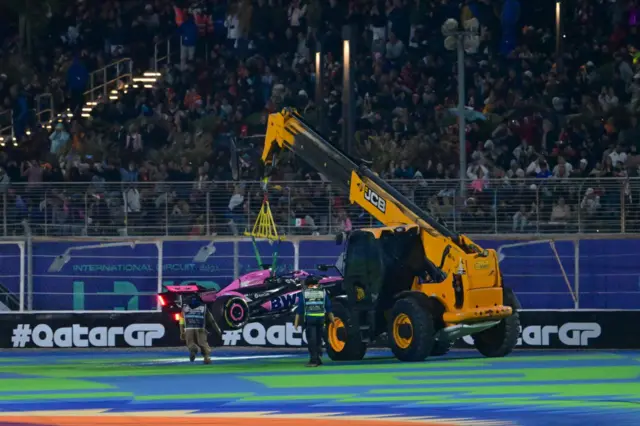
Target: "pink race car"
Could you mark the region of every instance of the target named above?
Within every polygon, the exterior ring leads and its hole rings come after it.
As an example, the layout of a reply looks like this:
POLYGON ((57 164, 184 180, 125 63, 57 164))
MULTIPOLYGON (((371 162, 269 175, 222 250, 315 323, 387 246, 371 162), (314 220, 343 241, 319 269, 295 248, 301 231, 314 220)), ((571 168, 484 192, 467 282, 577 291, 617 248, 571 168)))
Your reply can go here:
MULTIPOLYGON (((269 268, 248 273, 240 277, 219 291, 213 290, 208 290, 196 285, 166 286, 167 291, 159 294, 158 299, 164 311, 178 319, 182 308, 182 304, 187 302, 192 295, 198 294, 203 302, 207 303, 214 317, 220 326, 234 329, 241 328, 250 320, 268 319, 291 315, 294 311, 305 280, 311 279, 316 280, 332 294, 341 292, 342 276, 331 277, 312 275, 304 271, 295 271, 290 273, 274 276, 269 268)), ((324 265, 318 265, 318 270, 326 270, 332 266, 324 265)))

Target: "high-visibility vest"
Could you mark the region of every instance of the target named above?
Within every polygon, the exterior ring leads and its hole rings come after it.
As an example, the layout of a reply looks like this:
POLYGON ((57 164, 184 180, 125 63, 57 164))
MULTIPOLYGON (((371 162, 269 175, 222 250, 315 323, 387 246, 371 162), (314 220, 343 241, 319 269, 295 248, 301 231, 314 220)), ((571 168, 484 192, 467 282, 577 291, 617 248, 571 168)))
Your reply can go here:
POLYGON ((324 290, 322 289, 309 288, 309 289, 304 290, 303 294, 304 302, 304 309, 306 317, 324 317, 326 312, 325 307, 325 300, 326 294, 324 290))
POLYGON ((175 20, 177 26, 179 27, 184 23, 185 19, 185 15, 184 11, 176 6, 174 6, 175 20))
POLYGON ((200 36, 204 36, 204 35, 213 33, 214 31, 213 21, 210 15, 203 13, 194 13, 194 20, 198 28, 199 34, 200 36))
POLYGON ((183 307, 183 313, 185 329, 204 329, 205 325, 206 305, 203 304, 199 306, 194 308, 187 305, 183 307))

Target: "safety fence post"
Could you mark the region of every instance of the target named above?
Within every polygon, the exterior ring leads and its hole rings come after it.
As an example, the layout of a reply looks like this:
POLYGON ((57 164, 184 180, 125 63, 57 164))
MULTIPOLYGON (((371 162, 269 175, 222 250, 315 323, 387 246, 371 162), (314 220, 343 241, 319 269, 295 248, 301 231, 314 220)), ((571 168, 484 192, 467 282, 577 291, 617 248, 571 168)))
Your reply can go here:
POLYGON ((574 309, 580 309, 580 248, 580 238, 576 238, 574 241, 574 292, 575 296, 574 309))

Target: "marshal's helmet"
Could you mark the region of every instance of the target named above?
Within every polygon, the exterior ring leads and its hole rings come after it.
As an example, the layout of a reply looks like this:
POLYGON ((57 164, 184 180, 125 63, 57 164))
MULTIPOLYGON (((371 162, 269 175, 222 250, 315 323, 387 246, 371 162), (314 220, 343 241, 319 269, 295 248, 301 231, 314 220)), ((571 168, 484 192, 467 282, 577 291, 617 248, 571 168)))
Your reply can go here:
POLYGON ((192 308, 199 307, 202 302, 202 301, 199 294, 195 294, 189 298, 189 306, 192 308))
POLYGON ((312 275, 308 275, 304 280, 303 284, 305 288, 314 287, 318 286, 319 284, 320 278, 316 276, 312 275))

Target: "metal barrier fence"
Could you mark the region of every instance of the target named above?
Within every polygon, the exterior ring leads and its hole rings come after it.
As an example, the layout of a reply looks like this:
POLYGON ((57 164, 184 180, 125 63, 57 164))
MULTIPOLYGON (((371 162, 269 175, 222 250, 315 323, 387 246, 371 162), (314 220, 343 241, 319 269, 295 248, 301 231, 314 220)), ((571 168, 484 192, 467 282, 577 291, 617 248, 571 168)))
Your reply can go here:
MULTIPOLYGON (((95 178, 89 183, 46 183, 36 184, 12 183, 10 187, 1 188, 2 233, 5 237, 22 235, 24 220, 31 225, 34 235, 45 236, 133 236, 240 235, 254 224, 263 198, 260 182, 215 182, 204 180, 189 182, 160 182, 108 183, 95 178)), ((599 179, 528 179, 505 181, 470 182, 467 196, 464 200, 457 195, 458 182, 454 180, 393 180, 391 184, 454 231, 475 234, 640 233, 640 179, 603 178, 599 179)), ((281 233, 287 235, 327 235, 348 228, 380 226, 377 222, 359 207, 349 204, 348 196, 330 183, 317 181, 296 181, 292 182, 271 182, 269 193, 273 215, 281 233)))

